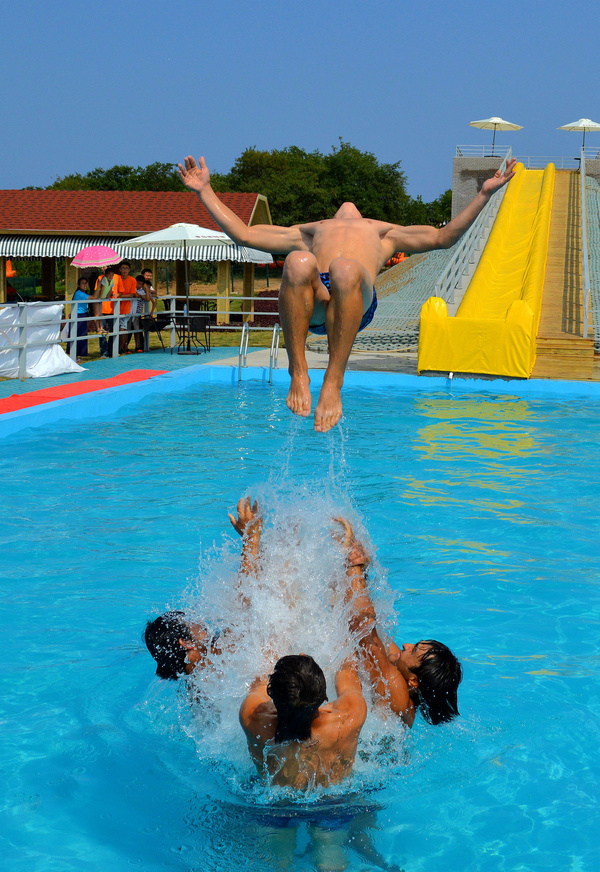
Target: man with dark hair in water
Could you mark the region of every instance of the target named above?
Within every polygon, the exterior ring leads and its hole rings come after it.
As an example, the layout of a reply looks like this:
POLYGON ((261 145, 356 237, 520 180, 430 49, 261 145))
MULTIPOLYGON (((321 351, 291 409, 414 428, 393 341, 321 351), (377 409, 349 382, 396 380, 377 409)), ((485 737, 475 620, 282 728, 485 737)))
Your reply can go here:
POLYGON ((426 226, 405 226, 364 218, 353 203, 343 203, 332 218, 286 227, 267 225, 248 226, 221 201, 210 185, 210 175, 203 156, 198 163, 189 155, 179 167, 180 177, 187 188, 196 193, 214 220, 237 244, 287 255, 279 296, 279 311, 292 380, 286 404, 293 413, 306 417, 311 413, 310 383, 304 345, 309 331, 328 336, 329 360, 314 417, 314 429, 324 433, 336 425, 342 416, 341 391, 345 369, 357 332, 365 328, 373 318, 377 304, 374 283, 380 270, 396 251, 411 253, 450 248, 467 230, 495 192, 512 178, 516 161, 510 161, 502 174, 499 169, 493 177, 487 180, 471 203, 442 228, 426 226))
POLYGON ((462 671, 459 661, 446 645, 435 640, 422 640, 416 643, 406 643, 400 648, 392 642, 387 650, 377 631, 375 610, 368 591, 366 569, 370 559, 362 543, 356 540, 350 524, 345 519, 337 519, 345 529, 342 544, 346 552, 348 584, 347 602, 352 602, 351 629, 357 638, 362 661, 370 677, 374 695, 378 702, 400 717, 409 727, 413 724, 417 709, 429 723, 436 725, 450 721, 459 714, 457 697, 458 687, 462 679, 462 671))
POLYGON ((256 679, 240 709, 240 722, 246 735, 250 754, 259 772, 269 775, 272 784, 303 790, 335 784, 350 774, 356 753, 358 738, 366 717, 367 708, 355 662, 345 662, 335 676, 336 699, 333 703, 327 702, 325 677, 317 663, 306 654, 284 656, 278 660, 270 677, 256 679))
MULTIPOLYGON (((196 669, 210 665, 211 655, 219 655, 224 647, 234 644, 227 631, 211 633, 205 624, 188 620, 183 611, 170 611, 147 623, 144 636, 148 650, 157 662, 156 674, 161 678, 176 680, 183 674, 189 674, 196 669)), ((256 573, 257 569, 263 518, 259 513, 257 503, 252 504, 250 497, 239 499, 236 516, 228 514, 233 527, 243 540, 239 582, 245 576, 256 573)), ((241 607, 248 607, 248 601, 240 589, 241 607)))

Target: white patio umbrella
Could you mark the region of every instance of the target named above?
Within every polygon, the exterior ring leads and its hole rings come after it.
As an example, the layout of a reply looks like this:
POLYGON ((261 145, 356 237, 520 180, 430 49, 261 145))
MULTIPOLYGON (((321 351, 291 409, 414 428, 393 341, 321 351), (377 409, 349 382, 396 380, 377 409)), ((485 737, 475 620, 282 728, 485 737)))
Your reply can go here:
POLYGON ((493 131, 492 155, 494 154, 496 130, 507 131, 514 131, 522 129, 522 126, 506 121, 499 117, 494 116, 487 119, 480 120, 469 122, 469 126, 473 126, 482 129, 492 129, 493 131))
POLYGON ((183 246, 183 258, 185 265, 186 310, 189 314, 189 295, 188 252, 190 248, 221 246, 231 247, 232 260, 257 263, 272 262, 272 256, 268 253, 236 245, 231 238, 221 231, 216 231, 193 224, 185 223, 177 223, 166 228, 119 243, 117 247, 124 252, 130 249, 153 248, 159 247, 164 249, 183 246))
POLYGON ((583 131, 583 138, 582 147, 585 147, 585 135, 587 131, 594 132, 600 131, 600 124, 591 120, 586 118, 582 118, 577 121, 562 126, 556 129, 579 132, 583 131))
POLYGON ((185 268, 186 306, 189 313, 189 290, 188 259, 187 255, 188 247, 207 246, 218 244, 223 245, 234 245, 233 241, 223 231, 216 231, 196 225, 187 223, 177 223, 164 229, 140 236, 122 243, 119 245, 128 248, 157 247, 171 247, 183 245, 185 268))

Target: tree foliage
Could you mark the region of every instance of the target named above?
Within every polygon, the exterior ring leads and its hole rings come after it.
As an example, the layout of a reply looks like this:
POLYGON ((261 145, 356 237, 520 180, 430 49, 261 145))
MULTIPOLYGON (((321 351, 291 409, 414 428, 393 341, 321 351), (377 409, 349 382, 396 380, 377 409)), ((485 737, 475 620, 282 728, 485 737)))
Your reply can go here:
POLYGON ((229 174, 212 175, 214 190, 225 191, 259 192, 267 196, 275 224, 285 225, 301 223, 333 215, 344 201, 353 201, 365 216, 399 223, 405 214, 409 199, 405 189, 406 180, 399 163, 391 164, 380 163, 371 152, 363 152, 340 139, 340 145, 329 154, 323 154, 319 151, 307 152, 295 146, 273 151, 261 151, 254 148, 246 149, 237 159, 229 174))
MULTIPOLYGON (((399 163, 381 163, 372 152, 364 152, 341 139, 328 155, 316 150, 310 153, 294 145, 280 150, 262 151, 254 147, 246 149, 236 160, 229 173, 211 173, 212 185, 217 192, 252 192, 267 196, 274 222, 286 226, 332 216, 344 201, 353 201, 364 216, 400 224, 439 224, 450 219, 451 192, 447 191, 436 200, 426 204, 420 197, 413 199, 406 193, 406 178, 399 163)), ((57 179, 48 189, 69 190, 185 191, 174 164, 156 162, 145 167, 117 165, 107 169, 97 168, 85 174, 74 173, 57 179)))
POLYGON ((448 189, 438 198, 426 204, 419 195, 416 199, 411 199, 407 219, 404 223, 411 224, 417 224, 440 225, 450 220, 451 215, 452 193, 451 189, 448 189))
POLYGON ((184 187, 173 164, 156 162, 144 167, 135 167, 124 165, 117 165, 107 169, 97 168, 84 175, 77 173, 71 174, 58 179, 47 189, 70 190, 137 191, 185 191, 184 187))

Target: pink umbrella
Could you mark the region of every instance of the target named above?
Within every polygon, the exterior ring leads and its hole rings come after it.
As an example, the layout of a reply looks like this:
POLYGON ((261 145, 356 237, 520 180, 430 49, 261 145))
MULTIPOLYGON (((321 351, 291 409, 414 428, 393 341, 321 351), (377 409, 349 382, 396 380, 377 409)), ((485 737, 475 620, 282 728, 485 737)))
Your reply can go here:
POLYGON ((108 266, 119 263, 122 259, 121 255, 109 246, 98 245, 86 246, 78 252, 72 262, 72 266, 83 268, 90 267, 106 268, 108 266))

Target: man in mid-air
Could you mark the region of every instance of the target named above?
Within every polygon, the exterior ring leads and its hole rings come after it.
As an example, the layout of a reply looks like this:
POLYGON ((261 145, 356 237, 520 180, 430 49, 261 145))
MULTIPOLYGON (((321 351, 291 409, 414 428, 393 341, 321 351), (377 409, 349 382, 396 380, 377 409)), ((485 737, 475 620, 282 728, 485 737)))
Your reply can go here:
POLYGON ((198 163, 189 155, 179 167, 179 174, 186 187, 195 192, 218 225, 238 244, 287 255, 279 295, 279 311, 289 362, 291 383, 286 403, 293 413, 307 417, 311 410, 310 382, 305 352, 307 332, 328 334, 329 360, 314 417, 314 429, 321 432, 329 431, 342 417, 341 390, 346 365, 356 334, 371 322, 377 305, 374 283, 379 271, 395 252, 416 253, 451 247, 468 229, 494 193, 512 178, 516 161, 511 159, 503 174, 499 171, 485 182, 473 201, 456 217, 440 229, 429 226, 405 226, 364 218, 353 203, 343 203, 333 218, 287 227, 268 225, 248 226, 221 201, 210 185, 210 175, 203 156, 198 163))

